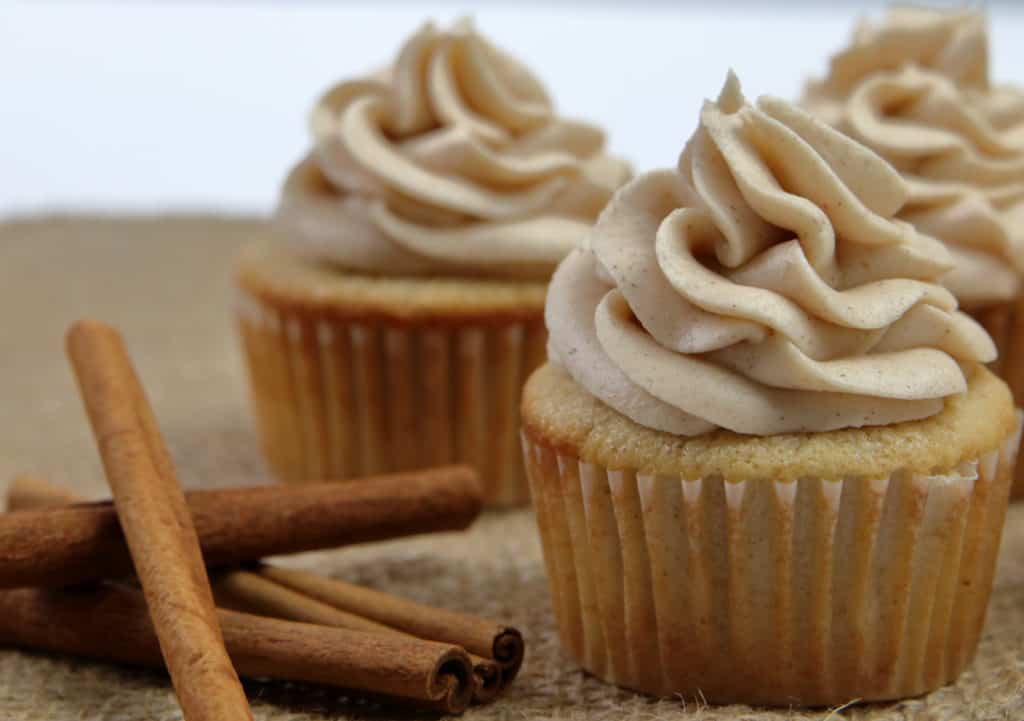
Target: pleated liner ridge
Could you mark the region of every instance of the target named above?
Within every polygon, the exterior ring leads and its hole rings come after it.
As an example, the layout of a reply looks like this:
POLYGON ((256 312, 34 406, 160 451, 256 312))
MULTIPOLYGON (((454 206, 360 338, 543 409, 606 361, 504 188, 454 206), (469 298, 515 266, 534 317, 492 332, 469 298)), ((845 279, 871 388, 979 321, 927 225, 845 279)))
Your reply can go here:
POLYGON ((238 301, 240 330, 249 368, 251 390, 265 457, 275 476, 284 481, 339 479, 467 461, 479 470, 489 505, 516 505, 528 502, 529 496, 518 440, 520 391, 527 377, 544 360, 546 337, 543 320, 482 324, 393 325, 382 322, 357 322, 308 311, 272 307, 245 293, 238 301))
POLYGON ((940 477, 898 473, 874 480, 804 480, 727 483, 715 478, 689 480, 602 468, 524 437, 523 443, 562 646, 587 670, 616 685, 663 696, 678 694, 707 701, 776 705, 835 705, 855 699, 879 700, 918 695, 954 680, 973 657, 984 622, 1020 432, 1003 447, 940 477))
MULTIPOLYGON (((995 342, 998 350, 998 358, 989 368, 1004 380, 1012 391, 1015 403, 1019 407, 1024 407, 1024 293, 1013 301, 1001 303, 982 309, 970 311, 970 315, 983 325, 995 342)), ((1024 498, 1024 463, 1017 467, 1011 491, 1012 498, 1024 498)))

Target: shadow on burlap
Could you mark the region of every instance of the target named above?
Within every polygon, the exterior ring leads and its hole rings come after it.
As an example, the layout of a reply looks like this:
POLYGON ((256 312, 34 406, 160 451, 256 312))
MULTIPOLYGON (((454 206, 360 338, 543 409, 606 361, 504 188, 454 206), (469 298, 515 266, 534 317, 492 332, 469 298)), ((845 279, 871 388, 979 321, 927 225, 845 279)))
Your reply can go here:
MULTIPOLYGON (((103 495, 102 471, 62 348, 64 327, 74 318, 91 315, 122 327, 186 485, 229 485, 266 481, 246 404, 243 373, 231 323, 230 257, 238 245, 265 232, 258 223, 200 218, 120 219, 53 218, 42 221, 14 221, 0 226, 0 482, 21 471, 35 471, 95 496, 103 495)), ((528 643, 527 663, 515 684, 501 701, 466 713, 469 721, 541 719, 756 721, 829 718, 829 711, 760 711, 738 706, 711 707, 652 699, 615 689, 585 675, 560 653, 545 584, 539 546, 530 511, 487 515, 466 534, 447 534, 291 558, 288 562, 436 604, 504 619, 524 630, 528 643)), ((1024 718, 1024 506, 1011 510, 989 618, 977 660, 958 683, 921 699, 833 712, 831 719, 1019 721, 1024 718)), ((0 717, 14 721, 162 721, 181 718, 169 684, 162 674, 33 653, 0 650, 0 717)), ((250 681, 247 685, 257 720, 395 719, 395 711, 360 704, 330 688, 250 681)))

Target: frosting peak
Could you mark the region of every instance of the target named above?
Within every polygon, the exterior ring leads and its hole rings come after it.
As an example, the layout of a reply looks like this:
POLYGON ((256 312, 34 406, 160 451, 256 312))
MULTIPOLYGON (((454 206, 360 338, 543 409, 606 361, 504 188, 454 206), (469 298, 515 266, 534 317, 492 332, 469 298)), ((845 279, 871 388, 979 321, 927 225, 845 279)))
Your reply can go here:
POLYGON ((975 322, 956 310, 956 298, 936 282, 952 265, 942 245, 894 218, 909 190, 899 174, 870 150, 783 101, 762 97, 755 106, 744 100, 737 80, 731 74, 718 100, 704 104, 698 128, 681 155, 677 168, 644 174, 618 191, 593 230, 589 246, 572 253, 560 266, 550 286, 546 315, 550 336, 549 356, 599 399, 640 424, 671 433, 693 435, 719 428, 757 435, 885 424, 930 416, 941 409, 944 398, 966 389, 961 363, 986 362, 995 357, 993 342, 975 322))
POLYGON ((278 216, 299 248, 317 257, 358 270, 404 274, 440 273, 530 276, 545 276, 585 233, 616 187, 629 177, 628 165, 603 153, 604 134, 592 125, 559 118, 543 86, 523 65, 476 33, 467 20, 446 31, 428 24, 408 40, 391 67, 367 79, 341 83, 322 96, 311 117, 315 148, 292 172, 285 185, 278 216))

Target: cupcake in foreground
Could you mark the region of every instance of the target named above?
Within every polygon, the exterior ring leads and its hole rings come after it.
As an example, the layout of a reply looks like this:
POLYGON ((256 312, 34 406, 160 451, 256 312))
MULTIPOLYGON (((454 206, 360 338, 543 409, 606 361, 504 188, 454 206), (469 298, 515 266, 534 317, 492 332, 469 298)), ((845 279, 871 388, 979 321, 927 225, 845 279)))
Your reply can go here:
POLYGON ((322 97, 312 113, 314 148, 287 177, 276 219, 278 243, 246 248, 237 264, 243 337, 264 451, 272 468, 281 479, 341 478, 460 461, 472 462, 479 470, 491 503, 523 503, 529 497, 517 447, 519 393, 525 378, 544 358, 543 306, 548 278, 558 262, 583 238, 614 190, 630 176, 627 164, 604 153, 604 134, 593 126, 559 117, 541 84, 528 70, 462 22, 447 31, 428 25, 408 39, 391 68, 365 79, 338 84, 322 97))
MULTIPOLYGON (((900 171, 909 186, 909 199, 898 215, 921 231, 944 242, 953 257, 953 269, 942 281, 957 297, 960 307, 981 322, 993 337, 999 349, 999 360, 991 367, 1009 383, 1019 406, 1024 404, 1024 190, 1024 95, 1009 87, 994 87, 989 80, 984 15, 979 11, 948 12, 906 9, 875 33, 860 34, 853 46, 834 57, 829 78, 808 88, 803 104, 819 117, 874 150, 900 171), (883 48, 897 48, 896 39, 903 39, 902 55, 890 55, 883 48), (931 55, 912 51, 931 47, 931 55)), ((1019 474, 1016 493, 1024 493, 1024 474, 1019 474)))
POLYGON ((524 449, 562 644, 587 670, 613 683, 650 693, 766 705, 819 705, 914 696, 953 681, 972 657, 983 625, 1020 429, 1009 391, 984 365, 995 357, 993 342, 938 281, 951 262, 943 246, 894 217, 907 197, 905 181, 874 153, 789 104, 768 97, 749 105, 732 75, 716 102, 707 102, 676 169, 647 173, 622 187, 601 216, 586 248, 571 253, 553 276, 546 309, 550 362, 531 375, 522 405, 524 449))

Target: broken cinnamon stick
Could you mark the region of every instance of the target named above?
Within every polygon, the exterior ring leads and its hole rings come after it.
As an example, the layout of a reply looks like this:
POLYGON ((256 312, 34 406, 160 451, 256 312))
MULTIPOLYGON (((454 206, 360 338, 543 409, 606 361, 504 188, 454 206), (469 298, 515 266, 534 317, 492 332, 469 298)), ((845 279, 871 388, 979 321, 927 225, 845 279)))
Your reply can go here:
POLYGON ((503 686, 511 682, 520 669, 524 654, 524 643, 519 630, 474 615, 436 608, 365 587, 299 570, 265 565, 259 570, 262 576, 336 608, 408 633, 416 637, 460 645, 472 654, 493 660, 502 668, 503 686))
MULTIPOLYGON (((220 609, 217 613, 228 652, 241 676, 319 683, 394 700, 420 708, 454 714, 465 711, 474 693, 469 658, 463 649, 449 645, 275 619, 220 609)), ((71 589, 23 589, 0 591, 0 644, 64 653, 100 660, 137 665, 162 667, 161 653, 141 592, 109 583, 91 587, 71 589)))
MULTIPOLYGON (((189 492, 185 496, 207 565, 231 565, 268 556, 315 550, 438 531, 464 529, 476 518, 482 507, 482 494, 475 472, 467 466, 446 467, 338 482, 281 485, 189 492)), ((0 589, 24 586, 64 586, 131 574, 132 566, 114 508, 108 501, 57 508, 39 509, 0 514, 0 589)), ((8 507, 23 507, 19 489, 12 488, 8 507)))
POLYGON ((119 520, 141 586, 160 648, 186 721, 252 721, 252 715, 241 683, 226 651, 196 533, 186 502, 150 407, 119 333, 111 327, 94 321, 78 321, 67 333, 67 350, 103 462, 119 520))
MULTIPOLYGON (((230 570, 212 578, 215 597, 219 605, 239 611, 303 622, 412 639, 416 636, 337 608, 274 581, 258 572, 243 570, 230 570)), ((486 703, 494 700, 506 685, 501 666, 492 660, 471 654, 475 684, 474 700, 479 703, 486 703)), ((430 612, 437 613, 439 609, 429 608, 430 612)))

